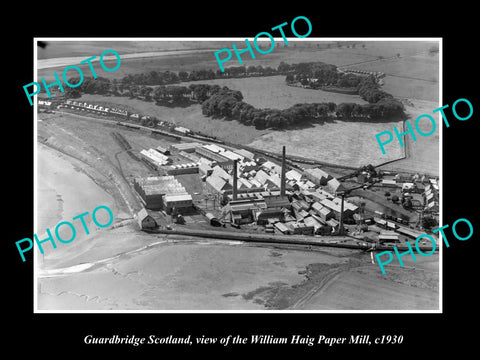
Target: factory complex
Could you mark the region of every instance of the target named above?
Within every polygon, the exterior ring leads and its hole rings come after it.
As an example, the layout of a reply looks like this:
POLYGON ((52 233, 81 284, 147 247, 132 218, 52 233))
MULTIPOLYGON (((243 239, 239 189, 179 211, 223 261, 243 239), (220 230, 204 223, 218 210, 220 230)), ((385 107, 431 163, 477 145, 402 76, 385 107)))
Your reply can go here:
MULTIPOLYGON (((286 150, 284 146, 280 164, 273 160, 247 150, 197 142, 182 142, 141 150, 142 161, 148 162, 155 176, 134 178, 133 186, 151 217, 158 219, 153 222, 139 223, 141 227, 168 226, 178 224, 198 223, 200 221, 187 221, 189 216, 199 215, 211 226, 231 228, 272 234, 305 235, 344 235, 348 233, 364 241, 396 244, 402 239, 411 239, 420 235, 423 231, 414 229, 415 220, 417 228, 424 211, 438 215, 438 181, 417 175, 408 176, 384 172, 380 179, 365 171, 359 172, 354 180, 358 186, 352 187, 352 180, 338 179, 319 167, 308 168, 296 167, 286 164, 286 150), (408 205, 413 215, 405 216, 406 210, 399 216, 391 216, 378 204, 365 203, 357 196, 350 196, 353 190, 366 190, 370 188, 386 190, 393 195, 382 202, 391 201, 394 208, 408 205), (166 220, 165 215, 171 215, 171 225, 166 220), (194 190, 190 184, 196 184, 194 190), (164 214, 163 220, 158 214, 164 214)), ((147 216, 147 212, 142 212, 142 220, 147 216)))

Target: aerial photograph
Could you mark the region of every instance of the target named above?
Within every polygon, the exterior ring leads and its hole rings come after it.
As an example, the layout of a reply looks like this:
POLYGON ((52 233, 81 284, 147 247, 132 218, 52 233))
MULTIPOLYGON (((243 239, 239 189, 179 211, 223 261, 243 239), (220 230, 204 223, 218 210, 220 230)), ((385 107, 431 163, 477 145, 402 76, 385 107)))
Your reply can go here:
POLYGON ((432 38, 321 38, 273 38, 260 39, 250 51, 235 53, 231 45, 246 49, 245 38, 88 38, 36 38, 36 80, 43 87, 32 99, 35 111, 35 230, 39 240, 53 238, 34 248, 34 295, 36 312, 375 312, 437 312, 442 308, 441 237, 431 231, 440 225, 441 117, 431 112, 441 106, 442 39, 432 38), (414 139, 409 132, 398 140, 393 129, 406 134, 408 121, 416 132, 431 133, 432 123, 414 121, 424 113, 434 116, 437 131, 414 139), (409 244, 418 246, 428 256, 394 255, 408 250, 409 244), (375 135, 391 131, 394 139, 381 147, 375 135), (428 233, 437 243, 416 238, 428 233), (99 207, 111 209, 113 220, 106 211, 93 211, 99 207), (68 222, 75 227, 59 225, 68 222))

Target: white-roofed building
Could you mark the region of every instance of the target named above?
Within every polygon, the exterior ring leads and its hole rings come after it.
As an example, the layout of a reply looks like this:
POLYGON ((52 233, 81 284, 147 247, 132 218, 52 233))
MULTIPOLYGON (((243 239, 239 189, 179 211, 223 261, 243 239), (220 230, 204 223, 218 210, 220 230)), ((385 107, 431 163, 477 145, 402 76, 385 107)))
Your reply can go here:
POLYGON ((317 185, 326 185, 329 179, 333 178, 332 177, 320 168, 315 168, 311 169, 306 169, 304 172, 305 177, 317 185))
POLYGON ((232 186, 224 179, 212 174, 212 175, 206 178, 206 182, 209 187, 213 190, 218 193, 222 193, 226 190, 232 189, 232 186))
POLYGON ((227 151, 224 148, 219 146, 215 144, 206 144, 208 145, 204 145, 203 147, 215 153, 221 153, 227 151))
POLYGON ((224 152, 221 152, 221 155, 233 161, 236 160, 241 161, 245 158, 244 157, 236 153, 229 150, 225 150, 224 152))
POLYGON ((286 179, 290 180, 294 180, 298 182, 302 178, 302 174, 297 171, 293 169, 285 173, 285 175, 286 179))
POLYGON ((335 178, 333 178, 328 181, 326 186, 327 186, 328 191, 332 193, 333 194, 338 191, 342 191, 344 189, 340 182, 335 178))
POLYGON ((234 152, 250 160, 253 160, 254 158, 254 154, 251 152, 244 149, 235 149, 234 152))

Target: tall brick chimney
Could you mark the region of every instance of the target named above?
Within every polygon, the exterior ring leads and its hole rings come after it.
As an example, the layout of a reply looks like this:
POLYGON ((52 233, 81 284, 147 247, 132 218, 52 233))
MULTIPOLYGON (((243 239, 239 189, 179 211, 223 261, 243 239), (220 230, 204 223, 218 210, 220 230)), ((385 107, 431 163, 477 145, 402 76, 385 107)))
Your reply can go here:
POLYGON ((285 197, 286 177, 285 175, 286 171, 286 162, 285 155, 286 151, 285 146, 283 146, 282 155, 282 159, 281 178, 281 185, 280 194, 283 199, 285 197))
POLYGON ((232 192, 233 197, 232 198, 234 201, 237 200, 237 160, 234 160, 233 163, 233 194, 232 192))

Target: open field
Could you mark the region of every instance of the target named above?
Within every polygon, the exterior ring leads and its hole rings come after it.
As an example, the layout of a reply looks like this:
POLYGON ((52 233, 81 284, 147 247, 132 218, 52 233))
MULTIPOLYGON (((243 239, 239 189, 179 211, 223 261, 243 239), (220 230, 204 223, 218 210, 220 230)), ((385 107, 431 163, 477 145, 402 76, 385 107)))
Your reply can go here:
POLYGON ((349 122, 336 121, 331 123, 317 124, 311 128, 285 131, 272 131, 252 141, 249 145, 263 150, 280 152, 282 147, 286 145, 288 154, 301 156, 331 163, 357 167, 370 164, 377 165, 384 162, 402 157, 402 149, 398 143, 392 145, 386 155, 382 156, 381 151, 375 138, 375 134, 385 129, 390 129, 394 126, 401 126, 401 121, 397 122, 377 123, 349 122))
MULTIPOLYGON (((438 102, 423 101, 417 100, 412 102, 413 106, 406 106, 407 112, 410 116, 408 120, 415 130, 415 119, 422 114, 431 114, 436 121, 436 130, 432 135, 424 137, 419 135, 414 129, 416 136, 416 142, 412 141, 411 135, 407 135, 407 147, 409 155, 408 158, 400 160, 390 164, 381 167, 382 169, 387 170, 412 172, 425 173, 437 176, 440 175, 440 171, 439 164, 441 147, 440 146, 440 137, 439 132, 443 122, 440 118, 440 114, 432 114, 432 110, 439 107, 438 102)), ((391 150, 395 151, 399 145, 398 141, 394 135, 394 139, 391 144, 385 145, 386 155, 382 155, 378 146, 379 156, 382 158, 387 155, 391 150)), ((422 132, 427 133, 431 131, 432 125, 426 118, 419 122, 419 127, 422 132)), ((393 132, 393 128, 385 127, 385 130, 389 130, 393 132)))
POLYGON ((368 103, 362 99, 357 95, 351 95, 329 92, 318 90, 305 89, 299 87, 287 86, 283 74, 277 76, 259 77, 232 79, 219 79, 181 83, 186 86, 193 84, 202 84, 204 83, 212 85, 226 86, 231 89, 241 91, 244 97, 245 102, 259 108, 285 109, 299 103, 307 103, 334 102, 338 104, 344 102, 352 102, 360 104, 368 103))

